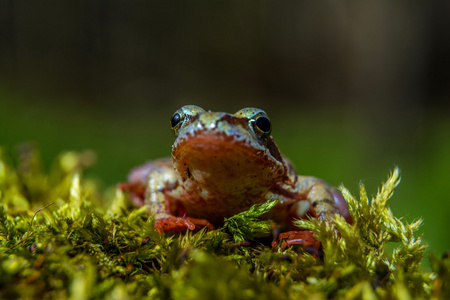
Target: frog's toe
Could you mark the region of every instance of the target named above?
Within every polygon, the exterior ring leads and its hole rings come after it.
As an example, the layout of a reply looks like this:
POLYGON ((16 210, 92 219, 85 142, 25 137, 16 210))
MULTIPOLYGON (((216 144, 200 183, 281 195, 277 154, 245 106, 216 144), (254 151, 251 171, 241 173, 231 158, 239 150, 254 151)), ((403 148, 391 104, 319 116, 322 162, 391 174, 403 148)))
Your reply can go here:
POLYGON ((155 228, 160 232, 178 231, 193 230, 195 229, 195 224, 191 221, 189 219, 172 216, 168 215, 169 216, 162 216, 158 217, 155 221, 155 228))
POLYGON ((310 231, 290 231, 279 234, 279 237, 274 239, 272 243, 272 247, 275 247, 280 244, 280 248, 284 248, 295 245, 299 245, 303 246, 304 251, 308 252, 317 257, 319 256, 319 250, 321 246, 320 242, 314 238, 314 233, 310 231))
POLYGON ((205 227, 209 229, 209 230, 213 230, 215 229, 213 225, 208 221, 205 219, 200 219, 188 217, 186 219, 190 220, 191 222, 197 226, 201 227, 205 227))
POLYGON ((164 215, 162 216, 157 216, 155 223, 155 228, 160 232, 165 232, 174 231, 176 232, 188 230, 194 230, 197 226, 202 227, 206 227, 211 230, 214 229, 213 225, 206 220, 202 219, 197 219, 186 217, 188 218, 184 218, 168 215, 164 215))

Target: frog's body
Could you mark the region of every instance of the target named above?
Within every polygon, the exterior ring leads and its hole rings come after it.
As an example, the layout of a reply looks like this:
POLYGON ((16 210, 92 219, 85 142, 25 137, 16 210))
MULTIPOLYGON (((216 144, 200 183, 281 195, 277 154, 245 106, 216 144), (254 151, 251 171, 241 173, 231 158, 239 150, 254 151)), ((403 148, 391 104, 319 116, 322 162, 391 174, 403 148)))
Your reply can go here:
POLYGON ((171 125, 176 137, 172 150, 172 159, 155 160, 133 170, 129 176, 129 182, 121 186, 130 192, 134 202, 139 205, 148 205, 151 212, 156 215, 156 228, 161 231, 176 231, 195 228, 195 225, 209 226, 222 224, 224 219, 243 211, 255 204, 277 199, 281 202, 263 217, 273 220, 286 228, 291 227, 292 218, 303 218, 307 213, 322 220, 331 221, 336 213, 340 213, 349 218, 345 202, 339 192, 317 178, 297 175, 292 165, 279 151, 270 135, 271 127, 270 120, 264 111, 254 108, 245 108, 234 114, 215 112, 208 112, 197 106, 190 105, 183 107, 172 116, 171 125))

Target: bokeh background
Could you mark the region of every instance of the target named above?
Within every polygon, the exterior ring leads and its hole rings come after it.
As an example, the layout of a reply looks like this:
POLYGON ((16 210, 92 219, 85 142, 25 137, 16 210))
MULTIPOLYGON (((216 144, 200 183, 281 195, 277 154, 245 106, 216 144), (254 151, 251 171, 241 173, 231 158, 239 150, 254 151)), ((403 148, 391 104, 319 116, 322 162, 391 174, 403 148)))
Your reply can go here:
POLYGON ((448 31, 450 27, 450 1, 366 1, 353 3, 334 1, 296 1, 280 3, 273 1, 216 1, 207 3, 162 1, 27 1, 1 0, 0 5, 0 145, 13 154, 19 143, 30 141, 38 145, 46 166, 62 151, 92 149, 97 155, 97 162, 85 176, 97 178, 105 188, 124 180, 129 169, 150 159, 169 155, 173 139, 169 126, 169 118, 183 104, 197 104, 207 109, 233 112, 245 106, 254 106, 266 109, 273 121, 273 135, 283 153, 292 159, 301 174, 319 176, 334 185, 344 184, 354 192, 358 193, 358 183, 362 179, 372 195, 396 165, 402 169, 402 181, 390 204, 395 214, 410 220, 424 218, 423 237, 430 245, 430 251, 439 255, 450 248, 450 43, 448 31))

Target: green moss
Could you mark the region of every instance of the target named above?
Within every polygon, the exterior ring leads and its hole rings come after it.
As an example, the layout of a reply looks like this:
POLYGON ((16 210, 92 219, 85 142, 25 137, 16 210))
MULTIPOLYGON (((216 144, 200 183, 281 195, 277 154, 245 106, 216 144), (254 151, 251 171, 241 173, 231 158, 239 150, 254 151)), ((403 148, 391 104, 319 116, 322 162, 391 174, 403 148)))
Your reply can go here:
POLYGON ((338 216, 333 226, 313 219, 296 221, 296 225, 312 230, 323 245, 323 257, 318 259, 296 247, 283 249, 270 247, 270 222, 257 220, 258 216, 271 209, 277 203, 271 202, 257 206, 228 219, 223 227, 212 231, 203 230, 178 234, 159 234, 154 230, 154 218, 147 216, 145 208, 134 208, 119 189, 101 190, 95 181, 83 178, 83 171, 92 161, 92 153, 66 153, 57 158, 48 174, 43 172, 38 154, 31 147, 23 146, 15 163, 0 149, 0 298, 91 299, 109 298, 114 299, 291 299, 305 298, 366 299, 450 298, 450 259, 430 257, 432 273, 425 272, 420 268, 426 248, 417 233, 421 220, 410 224, 394 216, 386 205, 399 181, 398 169, 391 174, 374 199, 369 199, 362 183, 358 200, 346 188, 341 187, 354 221, 351 226, 338 216))

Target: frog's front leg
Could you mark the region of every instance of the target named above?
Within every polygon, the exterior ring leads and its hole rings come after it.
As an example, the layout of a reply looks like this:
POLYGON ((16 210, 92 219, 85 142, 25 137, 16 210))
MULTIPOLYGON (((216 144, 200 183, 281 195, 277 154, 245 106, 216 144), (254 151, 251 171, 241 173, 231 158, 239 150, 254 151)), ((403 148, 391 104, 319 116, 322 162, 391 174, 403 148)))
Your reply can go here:
POLYGON ((336 214, 341 214, 347 218, 348 212, 346 204, 340 192, 330 186, 324 181, 315 177, 307 176, 298 176, 295 185, 294 190, 301 200, 291 206, 291 214, 298 218, 303 218, 306 213, 322 221, 333 221, 336 214), (305 199, 309 205, 305 205, 305 199))
POLYGON ((339 209, 333 194, 332 189, 327 183, 320 179, 313 177, 300 176, 298 179, 299 184, 298 187, 300 194, 304 194, 310 205, 310 214, 317 218, 321 221, 332 221, 335 215, 339 213, 339 209))
MULTIPOLYGON (((333 222, 336 214, 341 214, 346 218, 347 222, 351 223, 351 218, 345 201, 339 191, 331 187, 324 181, 314 177, 298 176, 292 186, 286 185, 284 188, 290 191, 293 195, 297 195, 298 199, 290 208, 289 215, 293 218, 303 218, 310 215, 322 221, 333 222)), ((320 247, 320 243, 314 239, 312 231, 296 229, 298 230, 281 233, 274 241, 271 245, 276 246, 281 241, 281 247, 284 247, 296 244, 300 244, 306 247, 312 247, 317 254, 320 247)))
POLYGON ((215 228, 206 220, 186 217, 178 205, 177 196, 182 197, 183 190, 180 184, 181 177, 174 170, 171 159, 167 158, 153 161, 132 170, 128 177, 128 182, 118 185, 121 189, 129 192, 131 200, 138 206, 148 205, 150 213, 155 215, 155 228, 160 232, 194 230, 197 225, 202 227, 215 228))
POLYGON ((281 241, 280 247, 285 248, 294 245, 302 245, 303 249, 308 252, 317 257, 319 256, 319 250, 321 246, 320 242, 314 238, 314 233, 310 231, 306 230, 301 231, 297 230, 292 231, 284 232, 272 241, 272 247, 276 247, 281 241))

